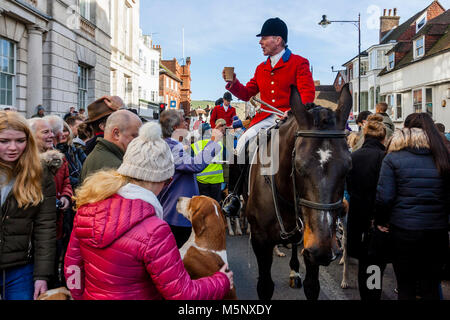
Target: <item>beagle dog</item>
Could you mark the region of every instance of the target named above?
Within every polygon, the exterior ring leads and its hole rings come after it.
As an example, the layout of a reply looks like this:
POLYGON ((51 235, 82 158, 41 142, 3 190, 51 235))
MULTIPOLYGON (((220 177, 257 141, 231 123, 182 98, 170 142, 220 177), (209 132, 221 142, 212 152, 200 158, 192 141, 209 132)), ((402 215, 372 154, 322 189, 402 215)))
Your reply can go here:
MULTIPOLYGON (((225 219, 218 202, 211 198, 204 196, 196 196, 192 198, 180 197, 177 203, 176 210, 190 221, 192 225, 192 231, 189 239, 180 250, 180 254, 182 258, 185 267, 192 279, 197 279, 213 275, 216 272, 227 262, 228 264, 226 248, 226 230, 225 219)), ((235 287, 223 298, 226 300, 237 300, 235 287)))

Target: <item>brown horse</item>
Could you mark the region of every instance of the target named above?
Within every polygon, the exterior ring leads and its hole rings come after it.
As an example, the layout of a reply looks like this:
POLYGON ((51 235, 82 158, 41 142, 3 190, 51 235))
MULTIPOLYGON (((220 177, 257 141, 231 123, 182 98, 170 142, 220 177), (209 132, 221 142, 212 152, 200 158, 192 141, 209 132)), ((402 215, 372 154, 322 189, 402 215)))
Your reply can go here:
MULTIPOLYGON (((282 243, 293 243, 293 248, 290 262, 291 272, 291 287, 301 287, 297 246, 303 237, 304 250, 302 251, 306 268, 306 276, 303 284, 306 297, 310 300, 317 300, 321 288, 318 279, 319 265, 328 266, 336 257, 337 246, 336 239, 336 219, 342 212, 342 202, 346 175, 351 167, 351 159, 345 139, 345 127, 352 105, 352 98, 347 85, 341 91, 337 110, 335 111, 312 104, 304 105, 296 88, 292 87, 291 102, 292 112, 287 119, 279 125, 279 171, 270 176, 260 174, 265 165, 261 164, 259 152, 251 167, 249 189, 245 212, 251 227, 251 243, 257 259, 259 274, 257 289, 259 298, 263 300, 271 299, 274 289, 274 284, 271 277, 271 269, 274 245, 282 243)), ((270 141, 266 145, 270 154, 270 141)))

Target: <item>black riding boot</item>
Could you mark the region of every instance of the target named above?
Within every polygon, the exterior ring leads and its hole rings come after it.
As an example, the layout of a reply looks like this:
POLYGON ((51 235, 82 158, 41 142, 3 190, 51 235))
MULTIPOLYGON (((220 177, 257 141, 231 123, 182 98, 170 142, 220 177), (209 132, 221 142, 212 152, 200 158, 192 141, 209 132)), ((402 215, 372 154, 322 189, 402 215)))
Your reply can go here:
POLYGON ((239 217, 239 212, 241 208, 241 204, 240 197, 244 191, 244 183, 249 181, 248 179, 250 164, 248 152, 249 142, 247 142, 245 148, 245 163, 239 165, 240 175, 238 180, 235 185, 234 189, 225 200, 223 204, 222 210, 225 216, 232 217, 239 217))

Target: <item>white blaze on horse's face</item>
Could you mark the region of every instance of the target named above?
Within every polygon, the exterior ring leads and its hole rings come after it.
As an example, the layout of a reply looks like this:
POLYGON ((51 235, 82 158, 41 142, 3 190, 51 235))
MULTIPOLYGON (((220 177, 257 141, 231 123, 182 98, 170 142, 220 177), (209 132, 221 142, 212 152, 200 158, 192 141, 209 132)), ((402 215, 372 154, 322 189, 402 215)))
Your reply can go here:
POLYGON ((331 150, 327 149, 328 150, 319 149, 318 153, 320 158, 319 162, 320 162, 321 167, 323 168, 323 167, 330 159, 332 154, 331 150))

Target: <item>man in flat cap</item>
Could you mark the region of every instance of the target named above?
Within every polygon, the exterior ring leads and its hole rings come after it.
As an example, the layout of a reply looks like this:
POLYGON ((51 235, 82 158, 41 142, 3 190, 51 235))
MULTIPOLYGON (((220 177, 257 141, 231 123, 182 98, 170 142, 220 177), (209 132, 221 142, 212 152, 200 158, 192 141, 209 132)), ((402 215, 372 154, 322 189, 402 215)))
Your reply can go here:
POLYGON ((86 142, 86 148, 85 152, 87 156, 91 153, 95 146, 98 138, 104 138, 104 131, 107 119, 108 119, 109 115, 123 107, 123 101, 120 97, 116 96, 103 96, 89 105, 88 108, 88 119, 84 122, 91 127, 94 134, 94 137, 86 142))
MULTIPOLYGON (((291 109, 290 104, 291 86, 296 86, 304 104, 313 102, 315 98, 315 87, 310 68, 309 61, 301 56, 293 54, 287 47, 288 35, 288 29, 285 23, 279 18, 271 18, 264 23, 261 32, 256 36, 261 38, 259 42, 263 51, 264 56, 268 57, 266 61, 262 62, 256 69, 254 77, 245 85, 241 84, 234 74, 234 81, 228 81, 225 88, 235 96, 244 101, 248 101, 259 92, 261 100, 269 104, 284 113, 291 109)), ((260 112, 255 115, 250 124, 249 129, 240 137, 236 149, 237 156, 244 152, 246 143, 253 138, 257 136, 259 131, 270 127, 275 124, 276 115, 265 112, 260 112)), ((271 110, 263 105, 261 109, 271 110)), ((224 68, 223 77, 226 82, 224 68)))

